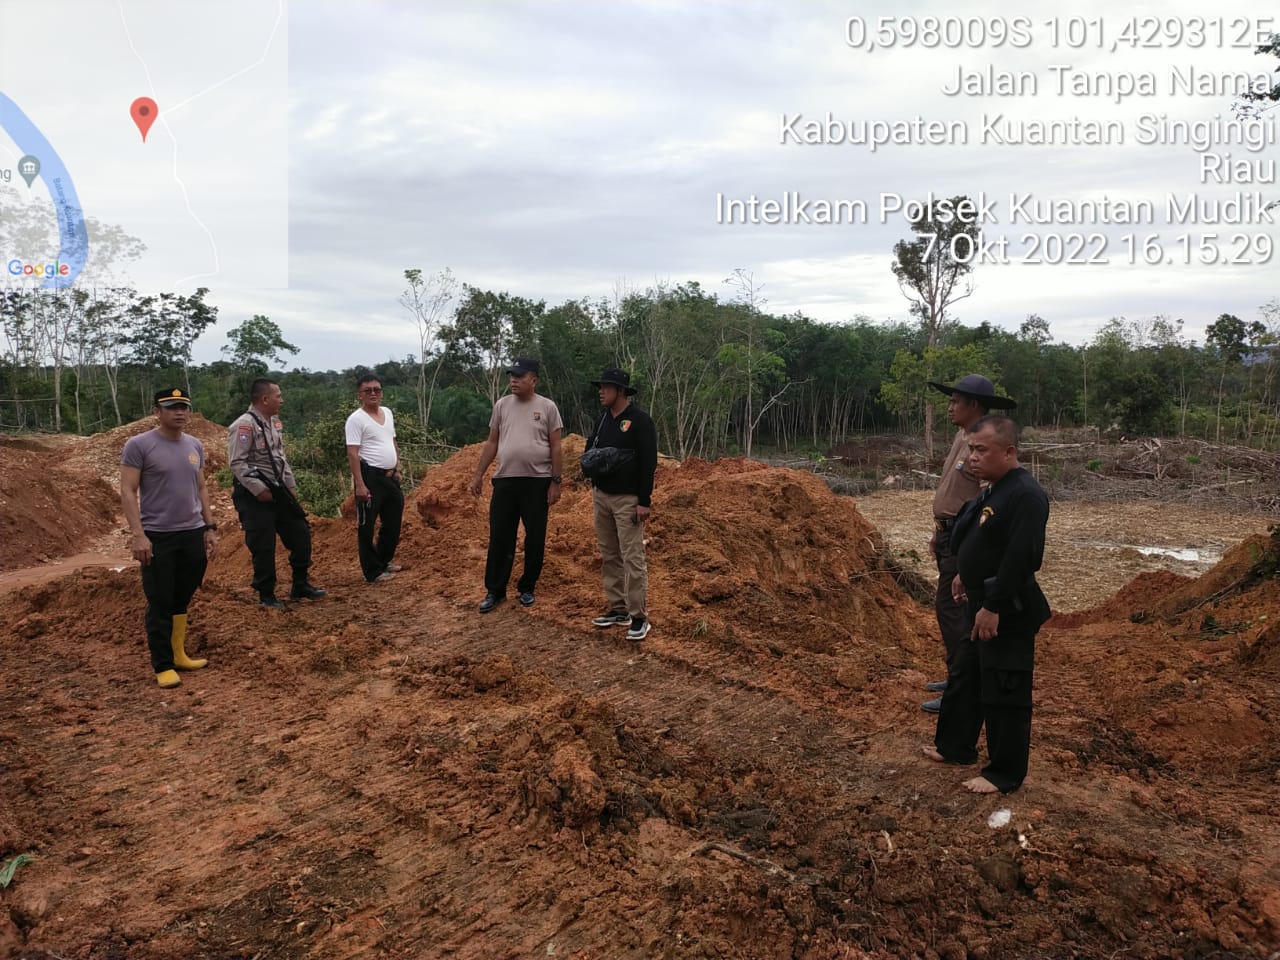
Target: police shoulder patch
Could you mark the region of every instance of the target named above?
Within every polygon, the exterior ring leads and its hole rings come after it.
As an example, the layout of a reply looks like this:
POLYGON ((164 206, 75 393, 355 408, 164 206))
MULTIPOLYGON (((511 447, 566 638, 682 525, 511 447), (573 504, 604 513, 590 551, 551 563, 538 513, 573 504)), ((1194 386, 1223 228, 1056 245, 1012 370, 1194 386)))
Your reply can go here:
POLYGON ((238 431, 237 438, 238 442, 242 444, 247 444, 250 439, 250 432, 246 429, 242 428, 238 431))

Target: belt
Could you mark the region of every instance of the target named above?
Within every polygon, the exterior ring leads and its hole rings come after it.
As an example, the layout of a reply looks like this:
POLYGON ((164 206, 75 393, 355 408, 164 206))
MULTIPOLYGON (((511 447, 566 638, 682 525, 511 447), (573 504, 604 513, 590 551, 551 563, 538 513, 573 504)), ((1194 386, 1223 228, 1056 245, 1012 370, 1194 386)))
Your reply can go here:
POLYGON ((955 521, 955 517, 940 518, 934 517, 935 532, 945 532, 953 526, 955 521))
POLYGON ((367 469, 376 474, 382 475, 386 477, 394 477, 397 468, 384 469, 386 468, 376 468, 361 459, 360 463, 362 468, 367 469))

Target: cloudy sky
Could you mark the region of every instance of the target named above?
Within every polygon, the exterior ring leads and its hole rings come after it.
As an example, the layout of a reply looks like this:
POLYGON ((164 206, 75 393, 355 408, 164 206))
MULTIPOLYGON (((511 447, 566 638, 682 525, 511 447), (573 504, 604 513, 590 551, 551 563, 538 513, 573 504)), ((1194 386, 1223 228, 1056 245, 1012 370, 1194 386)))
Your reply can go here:
MULTIPOLYGON (((224 240, 224 276, 191 281, 211 286, 224 331, 253 313, 268 313, 302 349, 295 364, 316 369, 370 363, 416 350, 414 329, 399 302, 405 268, 449 269, 465 283, 548 301, 612 297, 618 289, 694 280, 729 297, 723 281, 736 267, 751 271, 772 311, 800 311, 825 321, 905 319, 907 304, 890 273, 891 245, 910 231, 899 213, 880 223, 879 195, 988 195, 999 217, 984 233, 1007 238, 1010 260, 1039 250, 1053 257, 1052 235, 1101 234, 1083 252, 1110 258, 1104 264, 981 265, 974 272, 974 293, 954 309, 960 321, 1016 328, 1029 312, 1044 316, 1056 338, 1081 343, 1111 316, 1182 318, 1193 339, 1223 311, 1254 319, 1260 305, 1280 295, 1280 231, 1268 223, 1202 225, 1166 223, 1165 197, 1224 199, 1241 190, 1277 197, 1276 183, 1204 184, 1194 147, 1133 142, 1140 115, 1192 120, 1230 119, 1231 96, 1172 94, 1170 71, 1258 75, 1278 62, 1231 43, 1256 27, 1259 5, 1165 3, 1124 7, 1092 1, 1027 14, 1025 4, 987 4, 968 12, 935 2, 884 7, 828 2, 510 0, 504 3, 298 0, 284 6, 284 26, 272 33, 280 7, 264 0, 216 21, 187 3, 104 2, 116 21, 149 8, 152 29, 181 40, 182 57, 150 81, 180 102, 220 73, 199 56, 204 46, 216 50, 222 77, 258 63, 182 112, 188 124, 242 131, 237 144, 182 154, 194 190, 247 163, 258 165, 260 228, 241 241, 224 240), (829 112, 839 121, 963 120, 970 143, 867 146, 779 143, 783 116, 822 120, 829 112), (717 198, 777 200, 790 192, 811 200, 865 200, 870 223, 848 225, 717 223, 717 198), (1050 200, 1153 201, 1158 222, 1138 225, 1009 225, 1010 193, 1050 200), (1016 120, 1118 120, 1127 141, 1107 146, 980 144, 983 114, 1016 120), (948 48, 901 47, 901 37, 926 19, 975 16, 990 33, 984 45, 948 48), (1034 75, 1036 93, 946 95, 958 72, 988 69, 1034 75), (1139 252, 1151 233, 1175 262, 1207 242, 1247 263, 1130 265, 1126 234, 1139 252), (898 46, 870 51, 849 45, 849 17, 860 17, 873 34, 887 9, 897 18, 898 46), (1096 87, 1138 85, 1134 95, 1057 95, 1050 64, 1070 65, 1096 87), (1110 48, 1131 17, 1171 18, 1147 49, 1110 48), (278 235, 276 209, 287 218, 287 289, 279 261, 253 245, 278 235), (1088 39, 1082 47, 1053 46, 1048 18, 1057 15, 1063 36, 1073 15, 1088 39), (992 35, 1026 17, 1029 44, 996 48, 992 35), (235 249, 250 250, 259 281, 235 263, 235 249), (1204 41, 1196 42, 1191 18, 1207 16, 1204 41), (1156 88, 1140 90, 1148 71, 1156 88)), ((191 234, 191 223, 120 213, 153 250, 164 250, 168 230, 191 234)), ((1213 146, 1264 170, 1280 149, 1213 146)), ((96 193, 118 200, 127 193, 118 171, 96 193)), ((202 359, 216 357, 222 336, 211 334, 197 347, 202 359)), ((138 63, 122 55, 117 68, 141 84, 138 63)), ((6 70, 0 56, 0 92, 20 86, 6 70)))

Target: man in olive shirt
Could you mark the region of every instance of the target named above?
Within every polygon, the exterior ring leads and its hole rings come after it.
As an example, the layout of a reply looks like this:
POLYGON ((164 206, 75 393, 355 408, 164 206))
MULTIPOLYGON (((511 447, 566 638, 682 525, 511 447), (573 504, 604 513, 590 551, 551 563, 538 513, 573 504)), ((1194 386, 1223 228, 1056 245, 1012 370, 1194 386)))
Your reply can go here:
MULTIPOLYGON (((957 571, 955 557, 950 544, 950 531, 955 517, 963 504, 979 495, 979 480, 968 464, 967 429, 992 408, 1011 409, 1017 406, 1011 399, 996 396, 992 382, 982 375, 970 374, 951 386, 931 381, 929 385, 950 397, 948 411, 951 421, 958 429, 945 461, 933 504, 934 531, 929 544, 931 554, 935 557, 939 575, 935 599, 935 611, 946 653, 948 680, 926 684, 930 692, 943 693, 950 681, 953 660, 961 644, 967 641, 971 626, 966 607, 952 598, 951 585, 957 571)), ((936 714, 941 710, 941 696, 921 703, 923 711, 936 714)))
POLYGON ((517 587, 521 606, 529 607, 535 603, 534 591, 543 565, 547 520, 550 506, 559 501, 561 490, 561 447, 562 419, 555 402, 537 394, 539 363, 535 358, 519 357, 508 371, 510 394, 499 399, 493 409, 490 426, 470 488, 473 495, 480 496, 485 471, 496 456, 499 464, 493 476, 493 491, 490 504, 490 532, 484 582, 487 592, 479 607, 479 613, 489 613, 504 599, 514 563, 518 525, 523 524, 525 532, 525 563, 517 587))

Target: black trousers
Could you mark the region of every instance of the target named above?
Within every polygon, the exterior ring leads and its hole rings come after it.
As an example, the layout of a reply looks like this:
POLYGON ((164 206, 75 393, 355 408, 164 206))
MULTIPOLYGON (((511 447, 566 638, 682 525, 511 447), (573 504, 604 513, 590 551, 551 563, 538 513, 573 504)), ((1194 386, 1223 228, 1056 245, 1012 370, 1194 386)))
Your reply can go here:
POLYGON ((980 774, 1004 793, 1016 790, 1025 778, 1028 766, 1031 728, 1033 671, 1001 669, 983 662, 984 640, 961 643, 943 698, 935 735, 935 748, 948 761, 967 764, 976 763, 978 737, 985 724, 989 762, 980 774))
POLYGON ((174 669, 172 641, 173 616, 186 613, 190 602, 203 580, 207 565, 207 560, 202 529, 172 532, 143 531, 152 544, 152 559, 150 564, 141 567, 142 586, 148 602, 144 620, 153 671, 159 673, 174 669))
POLYGON ((952 598, 951 585, 958 571, 958 562, 950 549, 950 530, 937 532, 935 542, 936 563, 939 575, 935 599, 935 612, 944 644, 949 681, 954 673, 953 661, 961 651, 961 647, 968 642, 972 629, 972 622, 967 603, 958 603, 952 598))
POLYGON ((368 501, 356 501, 359 557, 363 575, 367 581, 372 581, 386 570, 393 558, 400 539, 404 499, 400 483, 394 476, 387 476, 386 470, 372 467, 361 462, 362 480, 372 496, 368 501), (380 519, 381 525, 375 541, 375 529, 380 519))
POLYGON ((232 498, 240 519, 246 545, 252 554, 253 570, 252 586, 263 596, 274 595, 276 586, 275 543, 277 535, 290 554, 293 586, 298 586, 308 582, 308 572, 311 561, 311 530, 303 514, 291 505, 275 500, 268 502, 260 501, 244 487, 236 486, 232 498))
POLYGON ((547 501, 550 479, 535 477, 510 477, 493 480, 493 492, 490 505, 490 532, 485 577, 486 590, 500 596, 504 595, 513 569, 518 525, 523 524, 525 532, 524 551, 524 568, 516 588, 521 592, 534 590, 543 566, 547 521, 549 510, 547 501))

